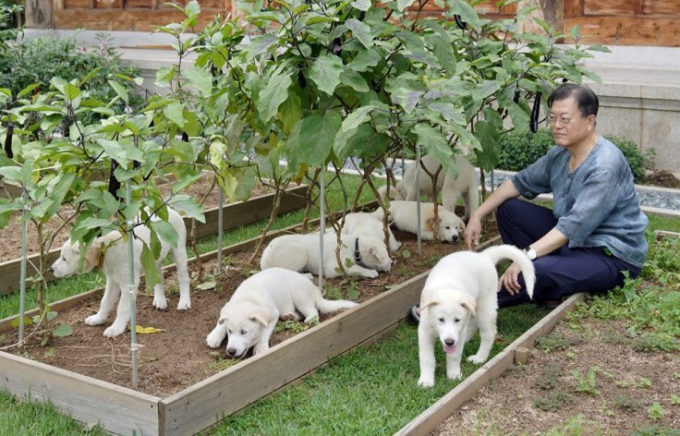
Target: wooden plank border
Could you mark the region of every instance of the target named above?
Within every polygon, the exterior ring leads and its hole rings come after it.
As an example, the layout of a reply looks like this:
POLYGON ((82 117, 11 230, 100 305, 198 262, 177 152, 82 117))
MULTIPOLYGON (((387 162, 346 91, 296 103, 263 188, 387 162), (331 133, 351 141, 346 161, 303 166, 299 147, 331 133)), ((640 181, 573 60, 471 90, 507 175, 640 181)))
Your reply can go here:
MULTIPOLYGON (((228 230, 268 218, 272 210, 274 193, 256 197, 244 202, 237 202, 224 205, 224 230, 228 230)), ((0 283, 0 296, 18 291, 20 283, 20 258, 0 263, 0 275, 3 279, 0 283)), ((306 203, 307 186, 301 186, 288 189, 282 198, 279 213, 284 214, 304 207, 306 203)), ((205 223, 197 223, 196 237, 199 238, 218 233, 218 220, 219 208, 211 208, 205 212, 205 223)), ((28 257, 27 270, 27 276, 36 272, 32 265, 37 265, 39 255, 35 254, 28 257)), ((47 256, 47 264, 54 262, 60 256, 60 248, 50 250, 47 256)), ((44 277, 47 282, 54 280, 52 273, 48 271, 44 277)), ((191 228, 191 219, 185 218, 188 233, 191 228)))
POLYGON ((19 398, 34 401, 49 402, 62 412, 69 414, 75 419, 82 422, 99 423, 108 431, 120 434, 130 435, 134 433, 146 436, 158 436, 158 406, 160 398, 34 361, 0 351, 0 389, 8 391, 19 398))
POLYGON ((549 314, 509 345, 502 351, 468 377, 464 381, 404 427, 394 434, 394 436, 426 436, 447 418, 453 414, 461 405, 473 397, 481 387, 491 380, 499 376, 514 363, 516 349, 533 348, 536 338, 544 335, 551 331, 559 321, 563 319, 567 313, 573 310, 578 302, 583 301, 585 295, 580 293, 571 296, 549 314))

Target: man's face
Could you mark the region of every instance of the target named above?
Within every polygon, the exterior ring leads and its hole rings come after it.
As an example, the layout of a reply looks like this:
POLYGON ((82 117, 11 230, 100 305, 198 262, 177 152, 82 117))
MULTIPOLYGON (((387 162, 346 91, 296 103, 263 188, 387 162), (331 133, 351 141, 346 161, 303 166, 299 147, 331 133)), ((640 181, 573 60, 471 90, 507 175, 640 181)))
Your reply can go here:
POLYGON ((580 145, 589 138, 595 128, 595 116, 591 115, 585 118, 580 113, 576 100, 572 97, 562 100, 554 101, 550 109, 549 120, 555 143, 557 145, 568 148, 572 146, 580 145))

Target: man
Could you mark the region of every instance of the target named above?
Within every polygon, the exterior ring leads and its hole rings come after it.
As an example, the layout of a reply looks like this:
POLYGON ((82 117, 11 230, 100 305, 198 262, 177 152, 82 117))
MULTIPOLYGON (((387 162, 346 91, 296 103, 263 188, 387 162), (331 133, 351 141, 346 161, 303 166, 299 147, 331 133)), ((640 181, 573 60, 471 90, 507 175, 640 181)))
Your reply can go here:
MULTIPOLYGON (((596 120, 599 104, 597 95, 585 85, 563 84, 550 95, 548 102, 550 110, 548 118, 556 146, 540 159, 499 186, 472 215, 465 230, 465 238, 468 249, 472 249, 478 244, 482 229, 481 219, 495 210, 502 242, 524 248, 536 269, 534 300, 555 304, 565 297, 578 292, 604 292, 622 285, 626 273, 633 278, 640 273, 648 248, 644 233, 649 220, 641 211, 629 165, 619 148, 596 133, 596 120), (520 195, 530 200, 549 191, 553 193, 553 209, 517 199, 520 195)), ((499 279, 499 308, 529 301, 519 268, 513 263, 499 279)))

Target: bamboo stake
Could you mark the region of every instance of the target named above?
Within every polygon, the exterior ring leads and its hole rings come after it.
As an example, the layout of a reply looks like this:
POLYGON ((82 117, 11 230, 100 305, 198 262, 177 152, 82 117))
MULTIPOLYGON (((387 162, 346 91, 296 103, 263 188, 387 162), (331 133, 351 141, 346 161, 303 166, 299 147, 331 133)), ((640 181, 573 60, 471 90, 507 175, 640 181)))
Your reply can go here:
MULTIPOLYGON (((128 265, 129 281, 128 289, 129 295, 130 314, 131 334, 131 356, 132 378, 132 386, 135 391, 138 387, 138 371, 137 356, 138 346, 136 338, 136 295, 134 283, 134 217, 128 221, 128 229, 130 232, 128 235, 128 249, 129 261, 128 265)), ((131 201, 131 181, 127 180, 126 195, 127 204, 130 205, 131 201)))

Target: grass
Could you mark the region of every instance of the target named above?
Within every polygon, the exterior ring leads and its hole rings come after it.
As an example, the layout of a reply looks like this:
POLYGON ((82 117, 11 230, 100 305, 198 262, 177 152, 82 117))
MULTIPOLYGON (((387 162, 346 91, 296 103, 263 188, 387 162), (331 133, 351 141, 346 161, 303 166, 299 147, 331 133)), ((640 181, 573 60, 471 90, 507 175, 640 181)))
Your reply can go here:
MULTIPOLYGON (((269 436, 284 435, 371 435, 392 434, 456 386, 458 382, 446 380, 442 363, 444 358, 439 349, 435 388, 418 390, 417 334, 415 326, 403 324, 377 345, 353 350, 333 360, 300 383, 259 401, 245 411, 229 417, 206 433, 211 436, 265 434, 269 436)), ((680 325, 676 307, 664 300, 672 283, 665 279, 679 261, 669 252, 673 247, 653 248, 643 275, 644 279, 662 283, 657 288, 645 293, 621 291, 593 299, 578 310, 581 316, 594 315, 605 318, 633 317, 640 332, 651 329, 661 335, 651 346, 662 346, 665 338, 680 335, 673 329, 680 325)), ((54 411, 51 405, 18 401, 6 393, 0 393, 0 434, 24 435, 47 434, 57 436, 104 435, 100 428, 85 429, 75 421, 54 411)), ((493 350, 493 356, 547 313, 544 309, 536 310, 536 306, 525 305, 500 311, 498 329, 501 335, 493 350)), ((547 435, 605 434, 592 428, 580 416, 558 426, 547 435)), ((225 244, 232 244, 241 238, 246 239, 259 235, 264 222, 225 234, 225 244)), ((72 295, 92 288, 100 279, 88 275, 73 279, 73 284, 64 285, 72 295)), ((658 229, 680 232, 680 220, 650 216, 650 231, 658 229)), ((15 296, 10 295, 0 300, 0 317, 17 312, 8 308, 15 296)), ((478 348, 478 337, 466 346, 466 356, 478 348)), ((462 366, 464 376, 468 376, 477 368, 466 362, 462 366)), ((206 251, 215 250, 216 240, 203 241, 206 251)), ((299 222, 301 215, 289 214, 291 223, 299 222)), ((57 300, 54 289, 60 286, 50 286, 50 295, 57 300)), ((639 282, 631 281, 630 287, 635 289, 639 282)), ((549 348, 559 344, 543 344, 549 348)), ((648 413, 661 414, 657 409, 648 413)), ((571 321, 577 322, 578 314, 571 321)))

